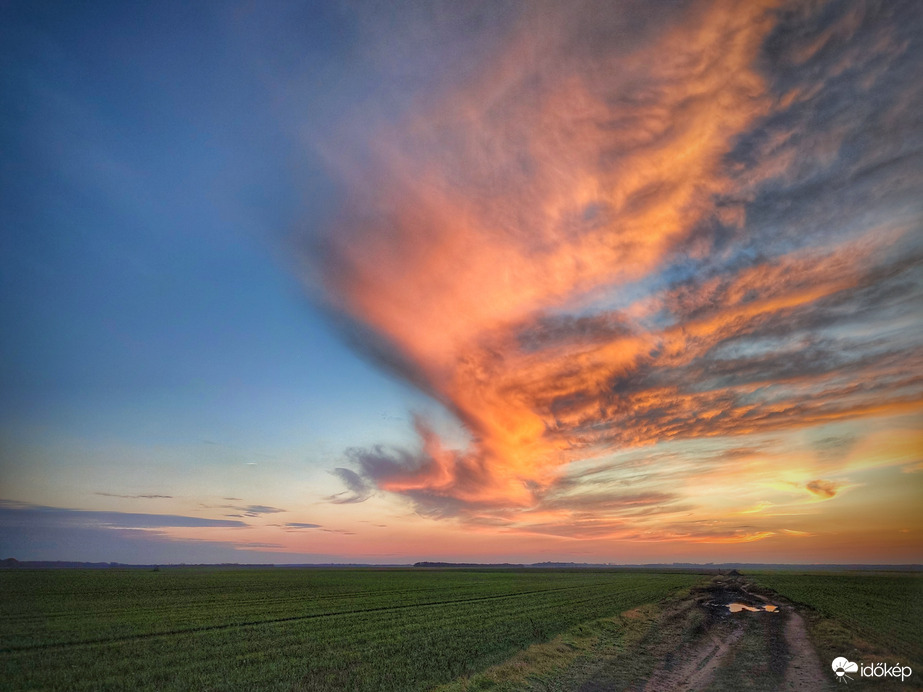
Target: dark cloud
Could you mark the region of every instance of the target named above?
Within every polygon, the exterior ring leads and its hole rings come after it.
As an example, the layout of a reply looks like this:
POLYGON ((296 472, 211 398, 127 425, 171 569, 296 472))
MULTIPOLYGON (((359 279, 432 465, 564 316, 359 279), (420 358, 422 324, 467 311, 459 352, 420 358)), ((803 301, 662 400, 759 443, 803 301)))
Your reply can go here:
MULTIPOLYGON (((129 564, 199 563, 332 562, 344 562, 344 556, 279 552, 284 546, 276 543, 203 540, 173 537, 163 530, 177 527, 238 529, 249 526, 241 521, 219 520, 180 516, 88 511, 42 506, 0 499, 0 553, 24 560, 68 560, 102 562, 114 560, 129 564), (267 553, 257 551, 272 551, 272 559, 267 559, 267 553)), ((313 527, 321 528, 317 525, 292 523, 292 529, 313 527)), ((241 535, 236 531, 231 531, 227 536, 241 535)))
POLYGON ((808 491, 820 497, 827 498, 831 498, 835 496, 842 484, 832 481, 820 479, 809 481, 805 486, 808 491))
POLYGON ((116 528, 116 524, 131 523, 131 519, 113 523, 72 514, 73 510, 46 511, 53 508, 39 508, 19 503, 3 502, 0 506, 0 554, 23 560, 66 560, 96 562, 118 561, 127 564, 277 563, 340 562, 348 561, 341 555, 280 552, 280 547, 270 543, 240 543, 177 538, 160 529, 146 525, 142 528, 116 528))
POLYGON ((542 315, 520 326, 515 326, 511 329, 516 335, 520 347, 525 353, 538 352, 550 348, 561 348, 576 344, 581 346, 590 343, 607 342, 628 336, 633 332, 633 328, 628 320, 618 313, 603 313, 605 314, 576 316, 570 315, 542 315))
POLYGON ((249 505, 242 509, 248 514, 256 515, 263 514, 269 514, 286 512, 288 510, 262 505, 249 505))
MULTIPOLYGON (((364 502, 370 497, 374 489, 374 485, 368 482, 356 472, 347 468, 339 467, 332 470, 331 473, 339 478, 349 490, 334 495, 327 498, 329 502, 337 504, 343 504, 364 502)), ((356 457, 359 453, 353 452, 353 457, 356 457)))
POLYGON ((239 521, 211 519, 184 516, 77 510, 25 504, 6 501, 0 501, 0 524, 11 526, 26 524, 48 526, 91 526, 129 529, 134 528, 207 527, 246 527, 246 523, 239 521))
POLYGON ((826 2, 780 14, 780 22, 765 43, 763 69, 781 104, 747 137, 743 138, 731 158, 741 163, 742 177, 753 180, 748 218, 760 232, 750 240, 771 251, 770 239, 790 246, 816 243, 823 235, 853 233, 877 213, 890 217, 896 209, 920 209, 917 190, 920 182, 920 123, 917 116, 923 103, 921 90, 910 88, 921 65, 921 15, 912 1, 889 3, 857 2, 826 2))
POLYGON ((284 523, 284 527, 290 529, 314 529, 321 528, 321 525, 309 523, 294 522, 290 522, 285 524, 284 523))

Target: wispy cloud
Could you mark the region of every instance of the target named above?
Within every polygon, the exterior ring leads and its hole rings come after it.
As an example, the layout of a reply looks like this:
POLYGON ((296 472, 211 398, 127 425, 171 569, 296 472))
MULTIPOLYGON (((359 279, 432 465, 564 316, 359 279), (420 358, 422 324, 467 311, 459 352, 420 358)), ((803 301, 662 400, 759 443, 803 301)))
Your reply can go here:
MULTIPOLYGON (((444 405, 470 435, 470 447, 455 450, 420 416, 413 423, 420 444, 414 449, 372 447, 347 451, 348 466, 333 471, 347 489, 327 499, 335 503, 363 502, 378 490, 406 497, 425 517, 460 517, 470 524, 575 536, 634 536, 657 540, 756 541, 774 534, 758 526, 706 525, 681 520, 697 504, 681 486, 705 470, 742 468, 749 452, 701 463, 663 459, 644 480, 618 471, 638 491, 594 490, 587 475, 572 476, 573 490, 564 485, 571 464, 609 454, 685 440, 746 438, 871 416, 919 411, 923 402, 923 343, 916 318, 923 293, 921 226, 921 92, 912 88, 920 67, 922 18, 907 5, 879 6, 830 2, 794 8, 771 2, 706 1, 686 3, 526 5, 519 17, 503 23, 503 41, 485 37, 482 63, 444 69, 438 84, 399 116, 378 112, 331 135, 321 152, 344 183, 347 203, 326 236, 307 242, 306 264, 326 303, 361 350, 444 405)), ((826 480, 801 481, 814 495, 834 497, 837 487, 826 480)), ((733 510, 761 516, 751 503, 733 510)))
POLYGON ((288 510, 262 505, 249 505, 241 509, 246 512, 245 513, 254 515, 280 513, 285 512, 288 510))
MULTIPOLYGON (((273 514, 286 512, 287 510, 269 506, 252 504, 243 506, 237 505, 201 505, 209 509, 224 509, 235 510, 239 514, 230 514, 225 516, 257 517, 264 514, 273 514)), ((237 498, 223 498, 232 500, 237 498)))
POLYGON ((103 527, 133 529, 184 527, 246 527, 246 523, 239 521, 186 516, 80 510, 34 505, 9 501, 0 501, 0 523, 9 526, 26 523, 36 525, 98 526, 103 527))
POLYGON ((347 530, 327 528, 319 524, 295 522, 291 522, 283 525, 283 530, 288 531, 315 530, 327 533, 336 533, 344 535, 355 535, 355 533, 347 530))
POLYGON ((117 494, 105 492, 96 492, 95 495, 109 497, 113 497, 129 499, 172 499, 173 496, 169 495, 153 494, 147 494, 131 495, 117 494))

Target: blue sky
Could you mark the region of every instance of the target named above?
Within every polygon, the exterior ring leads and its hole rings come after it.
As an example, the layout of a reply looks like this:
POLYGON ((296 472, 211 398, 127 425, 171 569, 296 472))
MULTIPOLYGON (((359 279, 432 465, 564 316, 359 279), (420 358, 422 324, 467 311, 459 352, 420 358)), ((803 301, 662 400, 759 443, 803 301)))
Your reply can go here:
MULTIPOLYGON (((3 315, 7 333, 2 360, 4 418, 23 426, 48 425, 55 433, 104 436, 113 430, 144 442, 192 441, 233 433, 237 443, 251 446, 295 427, 330 432, 357 407, 375 415, 401 403, 403 394, 347 351, 308 302, 294 273, 286 272, 285 238, 333 188, 304 152, 294 155, 298 134, 233 35, 231 20, 204 6, 165 5, 132 8, 122 4, 15 6, 7 29, 5 149, 17 153, 5 166, 3 315)), ((320 20, 315 32, 323 38, 328 27, 320 20)))
MULTIPOLYGON (((38 500, 57 475, 68 477, 77 457, 104 457, 101 448, 184 448, 188 465, 245 465, 284 452, 310 468, 321 467, 350 444, 402 438, 392 422, 416 399, 407 388, 369 366, 342 342, 308 298, 292 266, 286 238, 305 224, 321 221, 335 188, 300 142, 302 126, 264 71, 271 69, 253 54, 288 31, 275 13, 200 4, 14 3, 4 9, 3 66, 3 241, 2 318, 6 336, 0 345, 4 495, 38 500), (241 36, 252 15, 269 35, 241 36)), ((338 27, 315 10, 304 10, 291 70, 335 60, 328 52, 312 58, 314 42, 322 52, 337 44, 338 27)), ((155 475, 163 461, 152 455, 153 473, 136 470, 131 460, 105 462, 89 483, 132 484, 133 474, 155 475), (110 475, 117 463, 123 464, 122 479, 110 475)), ((85 507, 101 498, 85 492, 69 498, 71 506, 85 507)), ((268 57, 285 67, 285 45, 268 57)))
POLYGON ((920 15, 912 3, 825 2, 813 7, 700 0, 653 7, 640 3, 408 3, 392 9, 368 3, 7 3, 0 12, 0 323, 0 553, 22 558, 139 561, 352 561, 594 559, 604 561, 721 559, 744 550, 764 561, 807 560, 824 545, 828 561, 918 560, 922 519, 911 498, 921 489, 920 384, 911 374, 923 354, 921 251, 920 15), (893 521, 869 533, 859 524, 836 533, 834 525, 872 498, 893 506, 893 521))

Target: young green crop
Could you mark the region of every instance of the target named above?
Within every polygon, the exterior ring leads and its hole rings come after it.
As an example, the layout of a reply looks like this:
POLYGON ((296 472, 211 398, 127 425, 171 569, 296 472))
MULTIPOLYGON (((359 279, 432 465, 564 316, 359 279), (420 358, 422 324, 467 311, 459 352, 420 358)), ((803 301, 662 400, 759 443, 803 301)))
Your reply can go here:
POLYGON ((0 574, 0 675, 14 689, 211 689, 402 690, 425 689, 500 661, 533 642, 545 640, 574 625, 610 615, 661 598, 702 578, 695 574, 599 571, 479 570, 350 570, 310 569, 222 570, 166 569, 159 571, 84 571, 7 572, 0 574))
POLYGON ((805 605, 815 614, 812 630, 824 655, 829 659, 841 655, 854 655, 864 659, 878 661, 880 656, 894 657, 893 663, 899 661, 909 664, 923 675, 923 575, 917 573, 865 574, 800 574, 776 572, 758 574, 752 577, 756 583, 774 590, 794 602, 805 605))

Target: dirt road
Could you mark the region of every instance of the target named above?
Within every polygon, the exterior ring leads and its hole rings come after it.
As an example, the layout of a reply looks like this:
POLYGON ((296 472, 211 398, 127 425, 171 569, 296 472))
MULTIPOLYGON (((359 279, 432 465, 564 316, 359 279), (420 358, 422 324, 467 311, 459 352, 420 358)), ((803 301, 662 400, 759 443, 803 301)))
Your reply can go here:
POLYGON ((736 575, 717 577, 707 585, 692 591, 689 597, 674 604, 662 613, 644 645, 647 653, 656 661, 653 671, 643 682, 627 682, 624 675, 625 659, 620 657, 603 666, 579 687, 582 692, 600 692, 604 690, 625 689, 653 692, 767 690, 818 692, 835 689, 835 677, 821 662, 808 637, 804 621, 794 606, 766 593, 760 593, 736 575))

